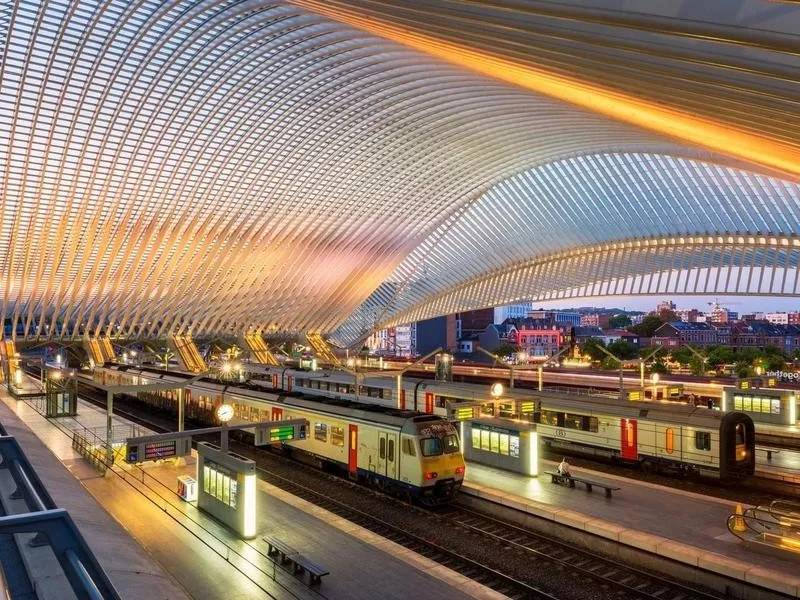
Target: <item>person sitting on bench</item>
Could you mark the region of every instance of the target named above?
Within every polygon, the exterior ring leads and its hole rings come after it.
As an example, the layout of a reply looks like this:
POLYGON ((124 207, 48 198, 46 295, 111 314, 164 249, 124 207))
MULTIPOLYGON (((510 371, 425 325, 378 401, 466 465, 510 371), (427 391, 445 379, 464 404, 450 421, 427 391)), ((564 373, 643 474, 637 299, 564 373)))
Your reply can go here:
POLYGON ((570 468, 569 464, 566 460, 566 458, 562 458, 561 463, 557 466, 557 471, 560 476, 568 478, 571 478, 570 468))

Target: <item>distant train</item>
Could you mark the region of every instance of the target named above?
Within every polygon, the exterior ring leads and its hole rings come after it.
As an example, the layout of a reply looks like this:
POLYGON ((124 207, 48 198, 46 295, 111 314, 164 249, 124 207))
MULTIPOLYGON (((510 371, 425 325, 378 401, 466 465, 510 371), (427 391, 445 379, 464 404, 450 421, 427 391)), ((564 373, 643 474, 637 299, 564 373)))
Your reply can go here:
MULTIPOLYGON (((343 469, 353 478, 367 481, 379 488, 399 493, 428 505, 446 503, 455 497, 463 481, 465 466, 457 431, 451 423, 439 416, 345 400, 316 400, 271 394, 244 386, 229 386, 207 380, 192 382, 185 392, 186 417, 207 423, 214 422, 217 407, 224 402, 234 407, 233 427, 238 423, 305 418, 311 425, 306 441, 284 441, 286 448, 304 453, 304 458, 319 467, 330 465, 343 469)), ((118 365, 94 370, 105 385, 139 384, 169 381, 184 381, 191 376, 145 368, 141 369, 118 365)), ((177 391, 139 392, 138 399, 161 409, 177 412, 177 391)))
MULTIPOLYGON (((755 433, 753 419, 741 412, 723 412, 668 402, 630 402, 603 395, 588 396, 506 389, 500 402, 492 402, 487 386, 463 383, 447 383, 407 378, 403 380, 398 396, 396 378, 375 376, 362 379, 358 399, 386 406, 408 407, 444 417, 452 416, 452 407, 466 403, 482 404, 484 413, 495 411, 497 415, 534 421, 542 443, 558 451, 570 451, 640 464, 644 470, 670 470, 695 473, 724 480, 734 480, 751 476, 755 469, 755 433)), ((294 391, 313 396, 347 399, 356 398, 353 376, 347 373, 264 368, 260 380, 250 382, 272 391, 294 391)))

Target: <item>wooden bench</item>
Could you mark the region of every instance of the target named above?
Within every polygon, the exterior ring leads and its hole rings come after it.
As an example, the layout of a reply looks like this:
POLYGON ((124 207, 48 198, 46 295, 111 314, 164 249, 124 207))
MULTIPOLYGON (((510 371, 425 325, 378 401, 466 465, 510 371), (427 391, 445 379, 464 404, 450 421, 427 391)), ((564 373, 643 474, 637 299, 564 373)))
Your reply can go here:
POLYGON ((777 448, 763 447, 759 447, 755 449, 758 451, 758 450, 765 451, 767 456, 767 461, 771 461, 772 459, 772 455, 775 454, 779 454, 781 453, 781 449, 777 448))
POLYGON ((612 491, 619 491, 621 488, 607 484, 569 475, 562 475, 556 471, 545 471, 545 474, 549 474, 553 483, 564 485, 574 488, 576 482, 584 484, 586 488, 587 492, 591 492, 594 486, 596 486, 604 489, 606 497, 612 497, 612 491))
POLYGON ((264 537, 264 540, 268 545, 268 555, 271 557, 280 557, 281 564, 294 563, 296 558, 299 557, 300 553, 277 538, 270 536, 264 537))
POLYGON ((303 556, 296 550, 274 536, 267 536, 262 539, 268 544, 268 555, 273 558, 280 558, 280 563, 283 565, 291 564, 294 575, 302 574, 307 571, 309 575, 309 585, 313 586, 321 584, 321 577, 330 574, 327 569, 303 556))
POLYGON ((309 573, 309 585, 313 586, 321 584, 321 577, 329 574, 328 570, 321 566, 300 555, 295 562, 295 574, 301 573, 305 571, 309 573))

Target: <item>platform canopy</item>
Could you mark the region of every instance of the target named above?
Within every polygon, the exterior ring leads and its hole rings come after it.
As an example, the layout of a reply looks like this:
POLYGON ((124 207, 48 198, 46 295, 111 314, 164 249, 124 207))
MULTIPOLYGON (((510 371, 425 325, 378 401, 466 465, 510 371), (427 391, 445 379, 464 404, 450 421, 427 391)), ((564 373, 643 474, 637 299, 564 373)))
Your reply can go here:
POLYGON ((723 14, 697 2, 653 3, 647 14, 604 0, 587 9, 577 2, 468 2, 266 1, 40 2, 0 2, 0 287, 5 337, 77 337, 89 332, 142 337, 189 331, 197 335, 253 330, 322 332, 348 344, 377 327, 520 299, 589 295, 673 289, 678 293, 720 292, 796 294, 800 156, 798 149, 797 87, 800 11, 791 3, 740 2, 723 14), (654 273, 684 273, 658 282, 641 279, 654 273))

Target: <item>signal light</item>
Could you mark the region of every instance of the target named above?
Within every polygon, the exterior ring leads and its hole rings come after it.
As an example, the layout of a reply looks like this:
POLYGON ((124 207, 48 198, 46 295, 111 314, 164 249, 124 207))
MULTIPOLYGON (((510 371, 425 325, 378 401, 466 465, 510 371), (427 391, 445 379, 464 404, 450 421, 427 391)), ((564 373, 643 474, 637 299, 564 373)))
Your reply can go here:
POLYGON ((460 474, 464 474, 465 472, 465 466, 462 465, 462 466, 457 467, 455 471, 455 474, 459 475, 460 474))
POLYGON ((437 478, 438 477, 438 473, 434 472, 426 472, 424 475, 425 480, 429 481, 437 478))

